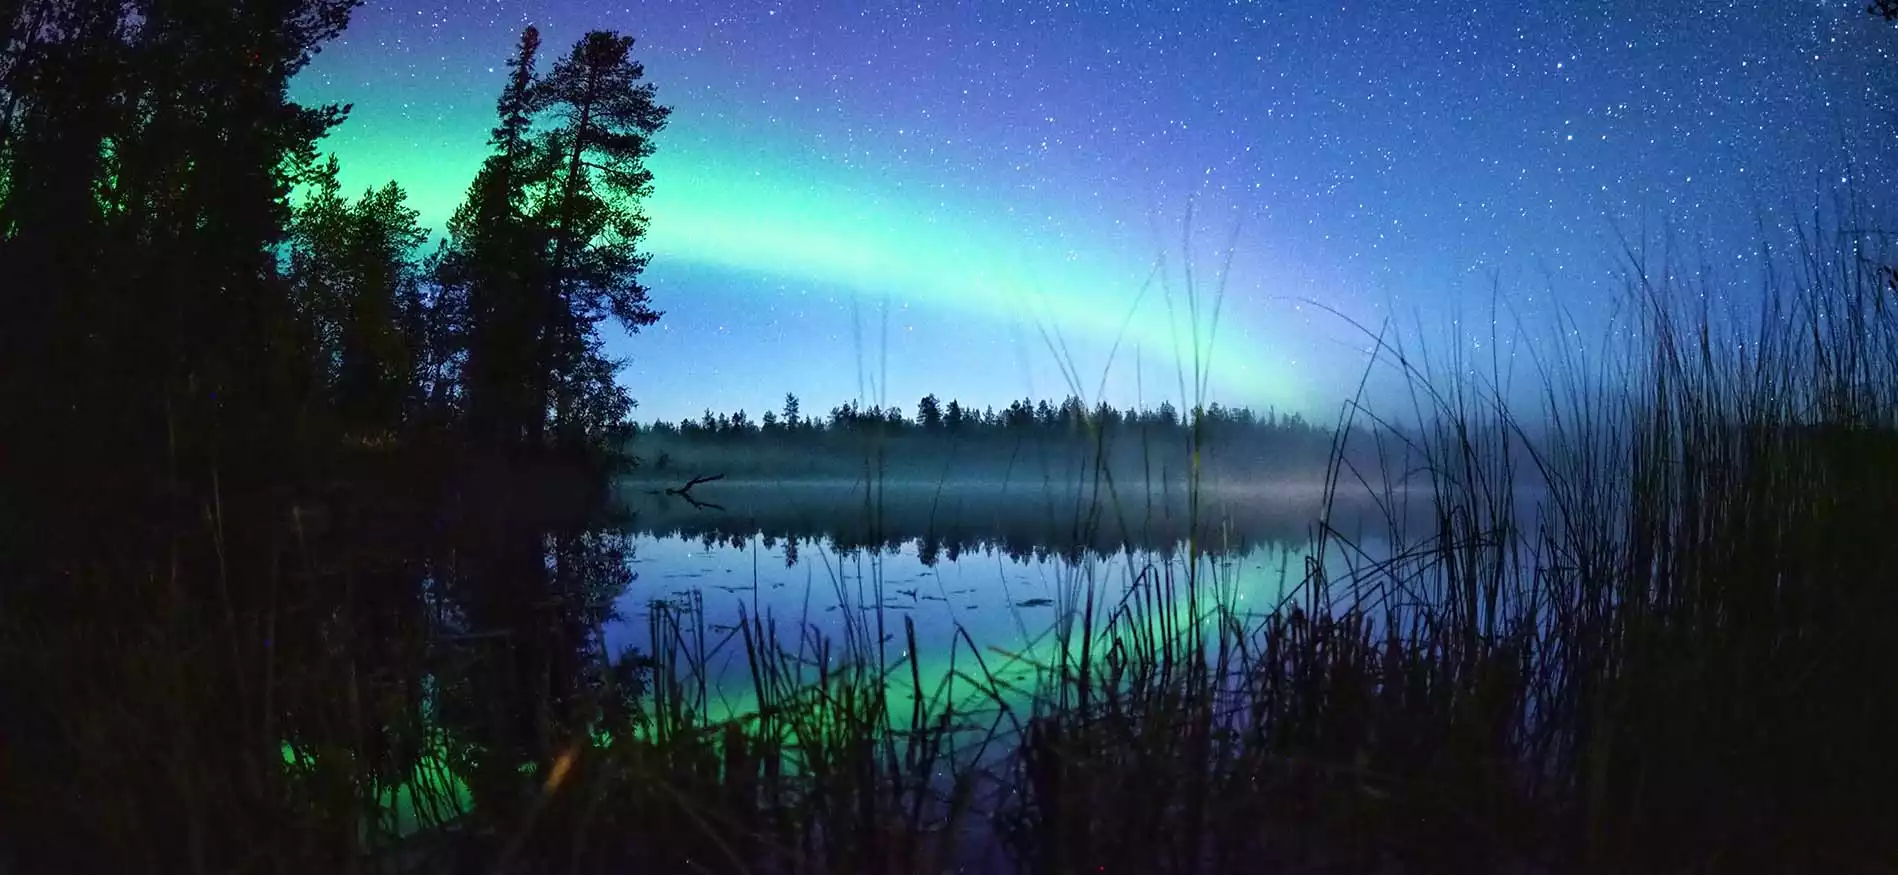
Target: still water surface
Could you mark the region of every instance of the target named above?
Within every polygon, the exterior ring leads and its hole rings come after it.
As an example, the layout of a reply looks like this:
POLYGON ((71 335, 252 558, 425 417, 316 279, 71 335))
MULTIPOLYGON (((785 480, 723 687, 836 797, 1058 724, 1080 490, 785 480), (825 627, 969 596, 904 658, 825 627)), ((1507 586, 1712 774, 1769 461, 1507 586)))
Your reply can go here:
MULTIPOLYGON (((1306 577, 1312 527, 1321 509, 1312 487, 1203 493, 1194 514, 1185 495, 1098 497, 1078 488, 997 488, 980 484, 887 486, 871 493, 859 485, 718 484, 694 491, 695 502, 629 490, 625 498, 633 514, 632 583, 616 604, 618 618, 603 631, 608 653, 651 652, 654 603, 688 620, 712 687, 737 709, 750 676, 745 649, 733 632, 750 617, 774 621, 777 641, 795 651, 820 635, 834 643, 833 661, 848 643, 891 664, 909 658, 907 626, 913 623, 918 661, 934 673, 945 671, 953 650, 964 660, 979 650, 990 671, 1018 681, 1049 656, 1058 632, 1092 616, 1096 628, 1114 611, 1142 603, 1180 612, 1187 581, 1198 587, 1202 617, 1217 603, 1243 616, 1263 616, 1306 577)), ((1326 566, 1348 561, 1340 550, 1326 566)))

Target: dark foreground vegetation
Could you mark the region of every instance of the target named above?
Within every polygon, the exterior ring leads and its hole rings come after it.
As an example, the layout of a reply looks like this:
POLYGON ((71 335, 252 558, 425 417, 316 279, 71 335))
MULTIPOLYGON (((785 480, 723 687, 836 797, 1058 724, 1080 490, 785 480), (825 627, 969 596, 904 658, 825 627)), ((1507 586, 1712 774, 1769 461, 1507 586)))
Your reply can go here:
MULTIPOLYGON (((631 405, 599 350, 596 323, 648 324, 636 203, 648 180, 640 165, 664 119, 620 36, 590 33, 543 75, 529 31, 502 86, 492 150, 440 250, 425 259, 398 187, 344 200, 314 146, 340 113, 289 103, 284 83, 347 20, 348 0, 209 5, 35 0, 0 7, 0 412, 0 594, 0 872, 44 873, 1200 871, 1887 872, 1898 857, 1898 705, 1889 644, 1898 615, 1898 280, 1862 238, 1822 229, 1778 270, 1761 319, 1735 326, 1678 306, 1704 289, 1631 259, 1638 329, 1615 357, 1547 364, 1541 409, 1513 409, 1449 363, 1387 345, 1419 399, 1405 423, 1349 405, 1327 453, 1331 505, 1367 488, 1394 521, 1375 554, 1341 526, 1314 525, 1314 560, 1297 589, 1264 618, 1231 609, 1214 574, 1191 560, 1138 565, 1111 599, 1081 575, 1046 649, 1005 655, 966 640, 927 672, 906 627, 875 613, 829 641, 765 616, 716 641, 688 615, 655 609, 649 653, 604 654, 598 631, 630 580, 611 490, 631 405), (720 710, 701 669, 716 646, 746 654, 750 708, 720 710), (1024 686, 1000 670, 1027 659, 1039 668, 1024 686)), ((1074 517, 1081 532, 1142 497, 1099 491, 1074 517)), ((1197 477, 1187 477, 1187 514, 1213 513, 1197 477)), ((1180 457, 1204 434, 1187 428, 1162 447, 1180 457)), ((1112 435, 1077 413, 1081 434, 1112 435)))

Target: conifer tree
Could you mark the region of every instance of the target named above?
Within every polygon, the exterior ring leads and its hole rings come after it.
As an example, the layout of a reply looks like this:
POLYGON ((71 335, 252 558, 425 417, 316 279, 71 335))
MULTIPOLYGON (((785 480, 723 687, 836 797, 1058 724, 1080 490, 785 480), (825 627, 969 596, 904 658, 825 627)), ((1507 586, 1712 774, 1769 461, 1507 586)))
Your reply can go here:
POLYGON ((493 450, 519 444, 540 431, 546 404, 537 402, 527 381, 535 367, 542 310, 531 305, 534 294, 545 284, 542 233, 528 213, 528 194, 550 177, 550 164, 531 141, 535 71, 540 45, 538 30, 526 28, 508 65, 509 77, 497 102, 497 123, 490 136, 491 155, 484 161, 465 199, 448 222, 448 238, 434 260, 445 312, 452 313, 458 329, 463 395, 468 431, 477 443, 493 450))
POLYGON ((796 431, 804 424, 801 414, 801 401, 795 393, 786 393, 782 410, 782 418, 787 430, 796 431))
POLYGON ((310 192, 293 216, 288 276, 312 365, 342 428, 358 439, 392 430, 419 414, 425 392, 423 363, 429 359, 432 339, 421 267, 414 255, 427 236, 400 186, 393 182, 365 192, 353 205, 341 197, 337 163, 332 156, 311 174, 310 192))
POLYGON ((633 403, 615 379, 619 363, 604 357, 597 326, 609 318, 633 332, 658 320, 639 277, 649 259, 638 247, 647 222, 638 202, 650 192, 652 174, 643 166, 667 114, 630 52, 633 39, 604 31, 589 32, 543 79, 536 72, 540 35, 531 27, 523 33, 497 108, 498 122, 489 141, 494 149, 449 226, 450 238, 439 260, 444 291, 462 315, 466 339, 465 385, 471 427, 486 440, 541 447, 552 441, 570 449, 601 447, 621 427, 633 403))
MULTIPOLYGON (((534 107, 558 121, 542 138, 543 148, 563 161, 546 221, 553 240, 542 359, 554 375, 597 371, 597 325, 610 317, 631 333, 656 322, 660 314, 651 308, 648 292, 638 279, 651 258, 637 249, 647 227, 639 202, 650 193, 653 178, 643 162, 654 152, 652 138, 664 125, 670 110, 658 104, 653 84, 644 82, 644 67, 630 56, 634 39, 609 31, 589 31, 536 89, 534 107)), ((621 406, 620 400, 589 400, 575 392, 620 393, 615 382, 565 380, 553 393, 553 424, 564 442, 585 440, 587 423, 576 410, 621 406)))

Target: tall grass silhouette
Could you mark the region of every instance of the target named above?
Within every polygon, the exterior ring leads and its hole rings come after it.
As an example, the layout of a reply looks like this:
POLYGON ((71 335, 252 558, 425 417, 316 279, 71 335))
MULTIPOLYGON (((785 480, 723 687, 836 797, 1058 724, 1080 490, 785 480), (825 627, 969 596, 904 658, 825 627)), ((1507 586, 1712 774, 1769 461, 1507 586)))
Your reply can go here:
MULTIPOLYGON (((113 637, 0 619, 11 673, 96 664, 146 693, 129 699, 74 672, 58 698, 70 726, 71 792, 95 801, 96 829, 58 833, 109 837, 136 860, 152 798, 164 798, 209 860, 244 860, 243 871, 1178 872, 1585 872, 1888 871, 1897 854, 1897 699, 1890 645, 1898 602, 1898 276, 1869 236, 1815 227, 1767 272, 1760 308, 1739 319, 1713 311, 1707 280, 1627 252, 1629 321, 1606 354, 1538 360, 1539 402, 1526 408, 1457 352, 1439 357, 1375 325, 1364 330, 1409 389, 1407 410, 1344 404, 1326 482, 1330 507, 1367 491, 1384 518, 1368 529, 1321 514, 1286 590, 1262 609, 1193 540, 1178 554, 1072 564, 1048 632, 1007 650, 960 632, 946 652, 924 654, 912 621, 886 614, 874 550, 824 557, 847 620, 842 632, 749 610, 731 631, 708 629, 702 605, 654 603, 642 652, 606 658, 545 757, 497 773, 433 730, 431 693, 419 689, 374 708, 363 696, 320 699, 307 691, 359 691, 347 659, 283 669, 232 715, 211 691, 250 650, 223 647, 216 616, 126 616, 113 637), (741 690, 721 685, 713 661, 742 656, 741 690), (291 700, 303 707, 295 739, 270 709, 291 700), (399 755, 373 753, 391 735, 404 740, 399 755), (199 730, 242 722, 214 743, 199 730)), ((1077 534, 1141 508, 1102 467, 1071 508, 1077 534)), ((433 620, 399 633, 417 655, 455 643, 433 620)), ((1181 302, 1196 333, 1221 306, 1189 281, 1181 302)), ((860 484, 869 518, 882 500, 874 455, 860 484)), ((1205 390, 1204 370, 1179 380, 1190 411, 1205 390)))

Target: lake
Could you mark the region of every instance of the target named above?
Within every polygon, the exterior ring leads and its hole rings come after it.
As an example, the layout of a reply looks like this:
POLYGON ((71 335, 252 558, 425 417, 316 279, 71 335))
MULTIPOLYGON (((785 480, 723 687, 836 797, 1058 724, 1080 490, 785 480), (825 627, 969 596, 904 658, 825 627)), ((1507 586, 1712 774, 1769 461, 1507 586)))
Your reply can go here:
MULTIPOLYGON (((704 483, 686 498, 630 485, 620 491, 631 517, 630 582, 602 636, 608 654, 654 651, 656 636, 692 655, 694 672, 706 675, 707 707, 716 719, 750 707, 750 664, 738 628, 750 618, 773 623, 778 646, 811 654, 816 639, 828 639, 832 663, 850 653, 895 666, 908 660, 911 628, 926 685, 979 653, 985 673, 1010 681, 1026 681, 1079 622, 1092 618, 1096 629, 1116 610, 1188 610, 1185 592, 1195 590, 1201 616, 1216 603, 1243 617, 1261 617, 1305 578, 1323 492, 1317 483, 1269 484, 1200 491, 1160 487, 1123 490, 1043 483, 779 483, 758 481, 704 483), (680 627, 654 631, 654 610, 680 627)), ((1333 505, 1331 523, 1368 552, 1376 550, 1376 509, 1341 501, 1333 505)), ((1347 571, 1353 551, 1330 550, 1326 564, 1334 574, 1347 571)))

